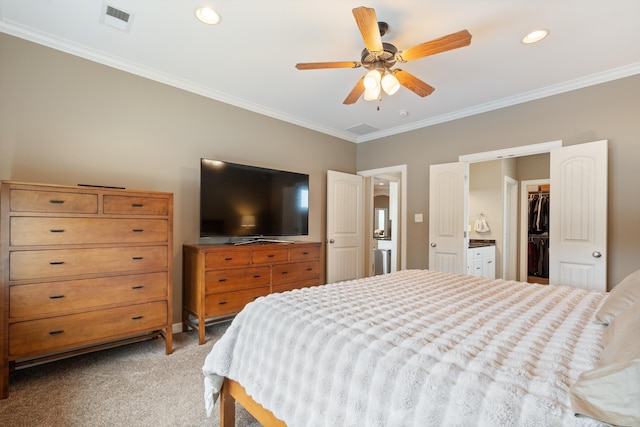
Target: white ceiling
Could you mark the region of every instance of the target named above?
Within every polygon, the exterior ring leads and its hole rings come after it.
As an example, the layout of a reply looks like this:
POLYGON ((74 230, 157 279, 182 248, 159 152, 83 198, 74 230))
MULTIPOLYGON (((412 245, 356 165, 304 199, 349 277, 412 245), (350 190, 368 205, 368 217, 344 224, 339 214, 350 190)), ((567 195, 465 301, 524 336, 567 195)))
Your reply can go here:
POLYGON ((0 31, 275 118, 354 142, 366 141, 582 87, 640 73, 640 0, 423 0, 363 1, 339 0, 53 0, 0 0, 0 31), (394 96, 383 96, 382 102, 359 101, 351 106, 341 104, 366 69, 295 70, 297 62, 359 61, 363 43, 351 10, 362 5, 375 8, 378 20, 387 22, 391 29, 382 39, 401 50, 466 28, 472 35, 472 45, 403 64, 402 68, 436 88, 432 95, 422 98, 402 87, 394 96), (130 31, 123 31, 100 23, 105 3, 132 15, 130 31), (221 23, 208 27, 195 19, 195 9, 202 5, 211 5, 221 14, 221 23), (541 28, 550 30, 550 35, 539 44, 525 45, 519 41, 529 31, 541 28), (352 129, 374 129, 368 133, 348 131, 352 129))

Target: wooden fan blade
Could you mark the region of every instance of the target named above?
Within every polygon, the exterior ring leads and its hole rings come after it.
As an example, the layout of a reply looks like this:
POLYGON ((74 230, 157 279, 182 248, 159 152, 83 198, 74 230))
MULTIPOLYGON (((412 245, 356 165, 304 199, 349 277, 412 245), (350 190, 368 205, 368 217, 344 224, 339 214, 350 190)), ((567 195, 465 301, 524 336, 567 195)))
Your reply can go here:
POLYGON ((352 10, 354 16, 365 45, 366 49, 371 52, 375 52, 384 51, 377 19, 376 14, 374 9, 362 6, 352 10))
POLYGON ((431 94, 435 89, 431 86, 409 73, 400 69, 393 70, 393 75, 397 78, 400 84, 420 96, 425 97, 431 94))
POLYGON ((352 90, 342 103, 346 105, 354 104, 360 97, 364 91, 365 90, 364 83, 364 75, 356 84, 353 88, 352 90))
POLYGON ((295 67, 299 70, 326 69, 333 68, 357 68, 361 66, 361 62, 346 61, 341 62, 328 62, 306 63, 298 63, 295 67))
POLYGON ((406 62, 454 49, 470 45, 472 36, 466 29, 458 32, 424 43, 415 46, 402 51, 396 55, 399 61, 406 62))

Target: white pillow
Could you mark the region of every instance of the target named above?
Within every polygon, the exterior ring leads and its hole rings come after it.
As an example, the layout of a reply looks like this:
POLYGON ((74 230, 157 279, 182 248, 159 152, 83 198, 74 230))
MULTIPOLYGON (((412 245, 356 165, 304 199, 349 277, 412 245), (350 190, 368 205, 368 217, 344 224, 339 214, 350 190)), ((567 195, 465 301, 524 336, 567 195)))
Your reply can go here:
POLYGON ((572 407, 577 414, 585 415, 604 422, 620 426, 640 426, 640 300, 631 305, 617 316, 606 329, 603 338, 604 347, 599 361, 592 370, 583 372, 569 390, 572 407))
POLYGON ((624 278, 621 282, 610 291, 609 295, 601 307, 596 314, 595 317, 597 323, 607 324, 611 323, 616 316, 636 301, 640 301, 640 269, 624 278))

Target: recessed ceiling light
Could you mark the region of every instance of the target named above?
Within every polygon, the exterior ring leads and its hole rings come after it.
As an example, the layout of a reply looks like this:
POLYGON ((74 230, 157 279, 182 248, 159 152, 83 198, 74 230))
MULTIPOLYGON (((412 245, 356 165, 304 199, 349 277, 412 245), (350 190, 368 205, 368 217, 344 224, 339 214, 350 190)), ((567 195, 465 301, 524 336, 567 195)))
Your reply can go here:
POLYGON ((196 10, 196 15, 198 19, 202 22, 206 24, 213 25, 220 23, 220 15, 216 11, 209 7, 201 7, 196 10))
POLYGON ((528 44, 535 43, 543 39, 549 34, 549 30, 535 30, 526 35, 522 40, 522 43, 528 44))

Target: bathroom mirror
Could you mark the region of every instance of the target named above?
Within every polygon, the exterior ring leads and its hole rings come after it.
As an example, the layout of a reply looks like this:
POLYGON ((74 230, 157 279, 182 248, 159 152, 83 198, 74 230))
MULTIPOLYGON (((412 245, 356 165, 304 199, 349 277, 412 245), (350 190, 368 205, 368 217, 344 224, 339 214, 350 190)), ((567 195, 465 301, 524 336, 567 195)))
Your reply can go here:
POLYGON ((375 208, 374 213, 374 238, 381 239, 390 239, 390 224, 388 212, 388 208, 375 208))

